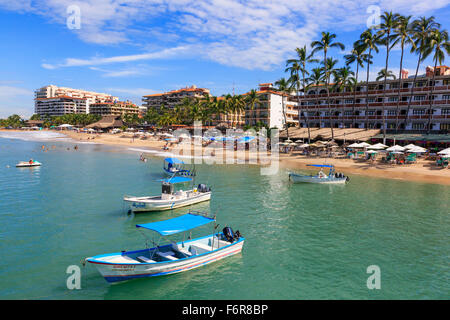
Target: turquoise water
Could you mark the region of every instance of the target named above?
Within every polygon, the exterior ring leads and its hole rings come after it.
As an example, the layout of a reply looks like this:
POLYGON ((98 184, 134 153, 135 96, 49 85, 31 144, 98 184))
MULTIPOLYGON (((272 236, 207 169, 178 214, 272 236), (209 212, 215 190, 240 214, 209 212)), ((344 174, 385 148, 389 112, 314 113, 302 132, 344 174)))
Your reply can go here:
MULTIPOLYGON (((353 176, 347 186, 326 186, 288 183, 287 172, 283 170, 272 176, 262 176, 258 166, 244 165, 198 166, 197 182, 205 182, 213 188, 212 201, 193 208, 215 212, 221 228, 227 224, 240 231, 247 239, 242 253, 198 269, 164 277, 141 279, 112 285, 107 283, 92 265, 82 267, 80 261, 86 257, 98 254, 144 248, 144 238, 135 229, 135 224, 163 220, 187 212, 182 208, 169 212, 128 215, 121 200, 124 194, 143 195, 160 193, 160 184, 154 181, 161 177, 162 158, 156 157, 145 163, 138 161, 139 153, 116 147, 82 144, 76 152, 69 141, 53 142, 24 141, 0 138, 0 299, 446 299, 450 293, 449 270, 450 188, 446 186, 353 176), (81 290, 68 290, 66 286, 66 268, 72 264, 82 268, 81 290), (369 290, 366 285, 367 277, 366 268, 377 264, 381 270, 381 290, 369 290), (13 164, 30 158, 43 162, 43 167, 16 169, 13 164), (48 152, 42 152, 41 144, 51 147, 48 152)), ((208 227, 203 227, 193 234, 200 235, 212 230, 208 227)))

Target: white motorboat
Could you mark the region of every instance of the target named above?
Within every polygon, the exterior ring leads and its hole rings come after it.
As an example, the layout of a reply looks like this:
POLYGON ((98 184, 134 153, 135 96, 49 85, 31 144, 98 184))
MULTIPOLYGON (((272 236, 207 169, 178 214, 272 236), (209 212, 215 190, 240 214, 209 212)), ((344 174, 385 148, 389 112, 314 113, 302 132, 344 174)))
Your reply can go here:
POLYGON ((297 183, 308 183, 331 184, 344 184, 349 181, 349 177, 345 176, 344 174, 335 172, 334 165, 306 165, 309 166, 324 168, 330 168, 329 175, 325 174, 321 169, 317 175, 303 175, 295 173, 289 173, 289 178, 292 182, 297 183))
POLYGON ((174 176, 168 179, 162 179, 162 192, 160 196, 146 196, 142 197, 130 196, 125 196, 124 201, 130 203, 130 210, 133 212, 137 212, 160 211, 173 209, 190 205, 205 201, 209 201, 211 197, 211 189, 204 184, 200 184, 195 188, 184 190, 174 190, 174 184, 183 183, 192 181, 192 178, 174 176))
POLYGON ((16 163, 16 167, 32 167, 41 166, 41 163, 37 161, 33 160, 28 160, 30 161, 22 161, 17 164, 16 163))
MULTIPOLYGON (((154 247, 131 251, 125 251, 88 257, 84 261, 94 265, 107 282, 118 282, 138 278, 159 276, 182 272, 196 268, 241 252, 245 240, 237 230, 235 234, 230 227, 225 227, 222 232, 212 234, 202 237, 179 242, 173 242, 166 245, 161 245, 153 241, 154 247)), ((157 231, 161 237, 184 232, 215 221, 216 219, 192 213, 188 213, 175 218, 163 221, 136 225, 137 228, 157 231)), ((213 225, 215 230, 218 225, 213 225)))

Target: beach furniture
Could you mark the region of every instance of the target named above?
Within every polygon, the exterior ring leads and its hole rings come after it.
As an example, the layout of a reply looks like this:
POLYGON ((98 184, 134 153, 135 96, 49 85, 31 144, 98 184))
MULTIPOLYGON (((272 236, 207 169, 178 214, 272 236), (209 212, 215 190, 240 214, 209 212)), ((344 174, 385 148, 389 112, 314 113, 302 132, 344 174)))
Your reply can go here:
POLYGON ((242 251, 245 238, 240 235, 239 231, 233 232, 231 228, 225 227, 222 232, 217 232, 201 237, 174 243, 162 244, 165 237, 183 233, 185 238, 187 231, 214 222, 214 231, 216 228, 215 219, 200 213, 190 212, 181 216, 167 220, 137 225, 138 230, 150 230, 157 233, 159 239, 152 241, 155 247, 129 251, 125 251, 98 255, 84 259, 84 262, 92 263, 107 282, 116 282, 140 278, 167 275, 187 271, 225 258, 236 254, 242 251))
POLYGON ((175 185, 183 183, 192 182, 193 184, 193 179, 189 177, 174 176, 167 179, 161 179, 162 185, 162 193, 158 196, 145 196, 141 197, 137 196, 124 196, 123 200, 128 203, 132 212, 138 212, 161 211, 173 209, 211 200, 211 189, 204 184, 200 184, 195 189, 193 185, 187 190, 179 190, 175 191, 175 185))
POLYGON ((321 168, 317 175, 303 175, 295 173, 289 173, 289 178, 292 182, 297 183, 308 183, 331 184, 345 184, 350 178, 341 173, 336 173, 333 165, 317 165, 313 164, 308 166, 321 168), (330 168, 328 176, 322 170, 322 168, 330 168))

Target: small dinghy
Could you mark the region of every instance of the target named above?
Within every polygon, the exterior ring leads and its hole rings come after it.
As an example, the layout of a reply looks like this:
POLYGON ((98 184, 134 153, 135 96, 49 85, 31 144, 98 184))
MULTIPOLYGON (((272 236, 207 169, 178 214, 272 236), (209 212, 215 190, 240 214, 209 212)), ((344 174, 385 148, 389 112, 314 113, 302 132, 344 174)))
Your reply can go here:
POLYGON ((131 212, 137 212, 160 211, 173 209, 194 204, 205 201, 209 201, 211 197, 211 189, 204 184, 200 184, 195 189, 192 185, 191 189, 185 190, 175 190, 174 186, 177 184, 193 181, 193 179, 188 177, 182 177, 174 176, 168 179, 162 179, 162 193, 158 196, 146 196, 142 197, 130 196, 124 196, 123 200, 129 204, 131 212))
POLYGON ((308 166, 324 168, 330 168, 329 174, 327 176, 321 169, 317 175, 304 175, 293 173, 289 173, 289 178, 292 182, 297 183, 308 183, 331 184, 345 184, 350 179, 342 173, 336 173, 333 165, 306 165, 308 166))
POLYGON ((28 160, 30 161, 22 161, 17 164, 16 163, 16 167, 32 167, 41 166, 41 163, 37 161, 33 160, 28 160))
MULTIPOLYGON (((161 240, 166 236, 177 234, 214 222, 216 218, 212 218, 191 212, 175 218, 163 221, 136 225, 138 230, 145 229, 157 232, 160 236, 159 241, 153 242, 155 247, 132 251, 125 251, 99 255, 87 258, 84 261, 95 265, 102 276, 109 282, 118 282, 138 278, 159 276, 172 274, 190 270, 225 258, 241 252, 245 240, 237 230, 235 234, 230 227, 225 227, 222 232, 212 234, 202 237, 179 242, 174 242, 164 245, 160 245, 161 240)), ((214 230, 218 227, 215 223, 214 230)))

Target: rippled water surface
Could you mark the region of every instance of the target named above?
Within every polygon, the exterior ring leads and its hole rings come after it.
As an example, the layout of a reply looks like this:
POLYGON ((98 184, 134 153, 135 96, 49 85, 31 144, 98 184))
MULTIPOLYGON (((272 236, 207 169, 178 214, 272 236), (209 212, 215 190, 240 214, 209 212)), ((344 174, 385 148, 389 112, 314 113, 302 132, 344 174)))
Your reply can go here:
MULTIPOLYGON (((450 297, 449 187, 445 186, 354 176, 347 186, 326 186, 289 183, 286 170, 271 176, 261 176, 259 167, 248 165, 199 165, 196 183, 205 182, 213 188, 212 202, 192 207, 217 213, 219 226, 231 225, 234 230, 239 229, 246 239, 243 253, 188 272, 162 277, 136 280, 112 285, 107 283, 92 265, 82 267, 80 262, 83 258, 97 254, 144 248, 144 237, 135 229, 136 224, 156 221, 177 216, 187 211, 182 208, 171 212, 128 215, 121 200, 124 194, 143 195, 160 193, 160 184, 154 180, 161 178, 162 157, 154 157, 146 163, 138 161, 140 152, 93 144, 79 144, 79 151, 74 151, 72 142, 64 140, 58 142, 9 139, 2 135, 0 143, 0 298, 17 299, 283 299, 441 299, 450 297), (66 285, 68 265, 80 265, 82 272, 81 290, 68 290, 66 285), (381 268, 381 290, 368 290, 366 268, 375 264, 381 268), (14 168, 15 163, 32 158, 44 164, 38 168, 14 168), (50 149, 42 152, 42 144, 50 149)), ((201 227, 194 235, 211 232, 211 227, 201 227)))

